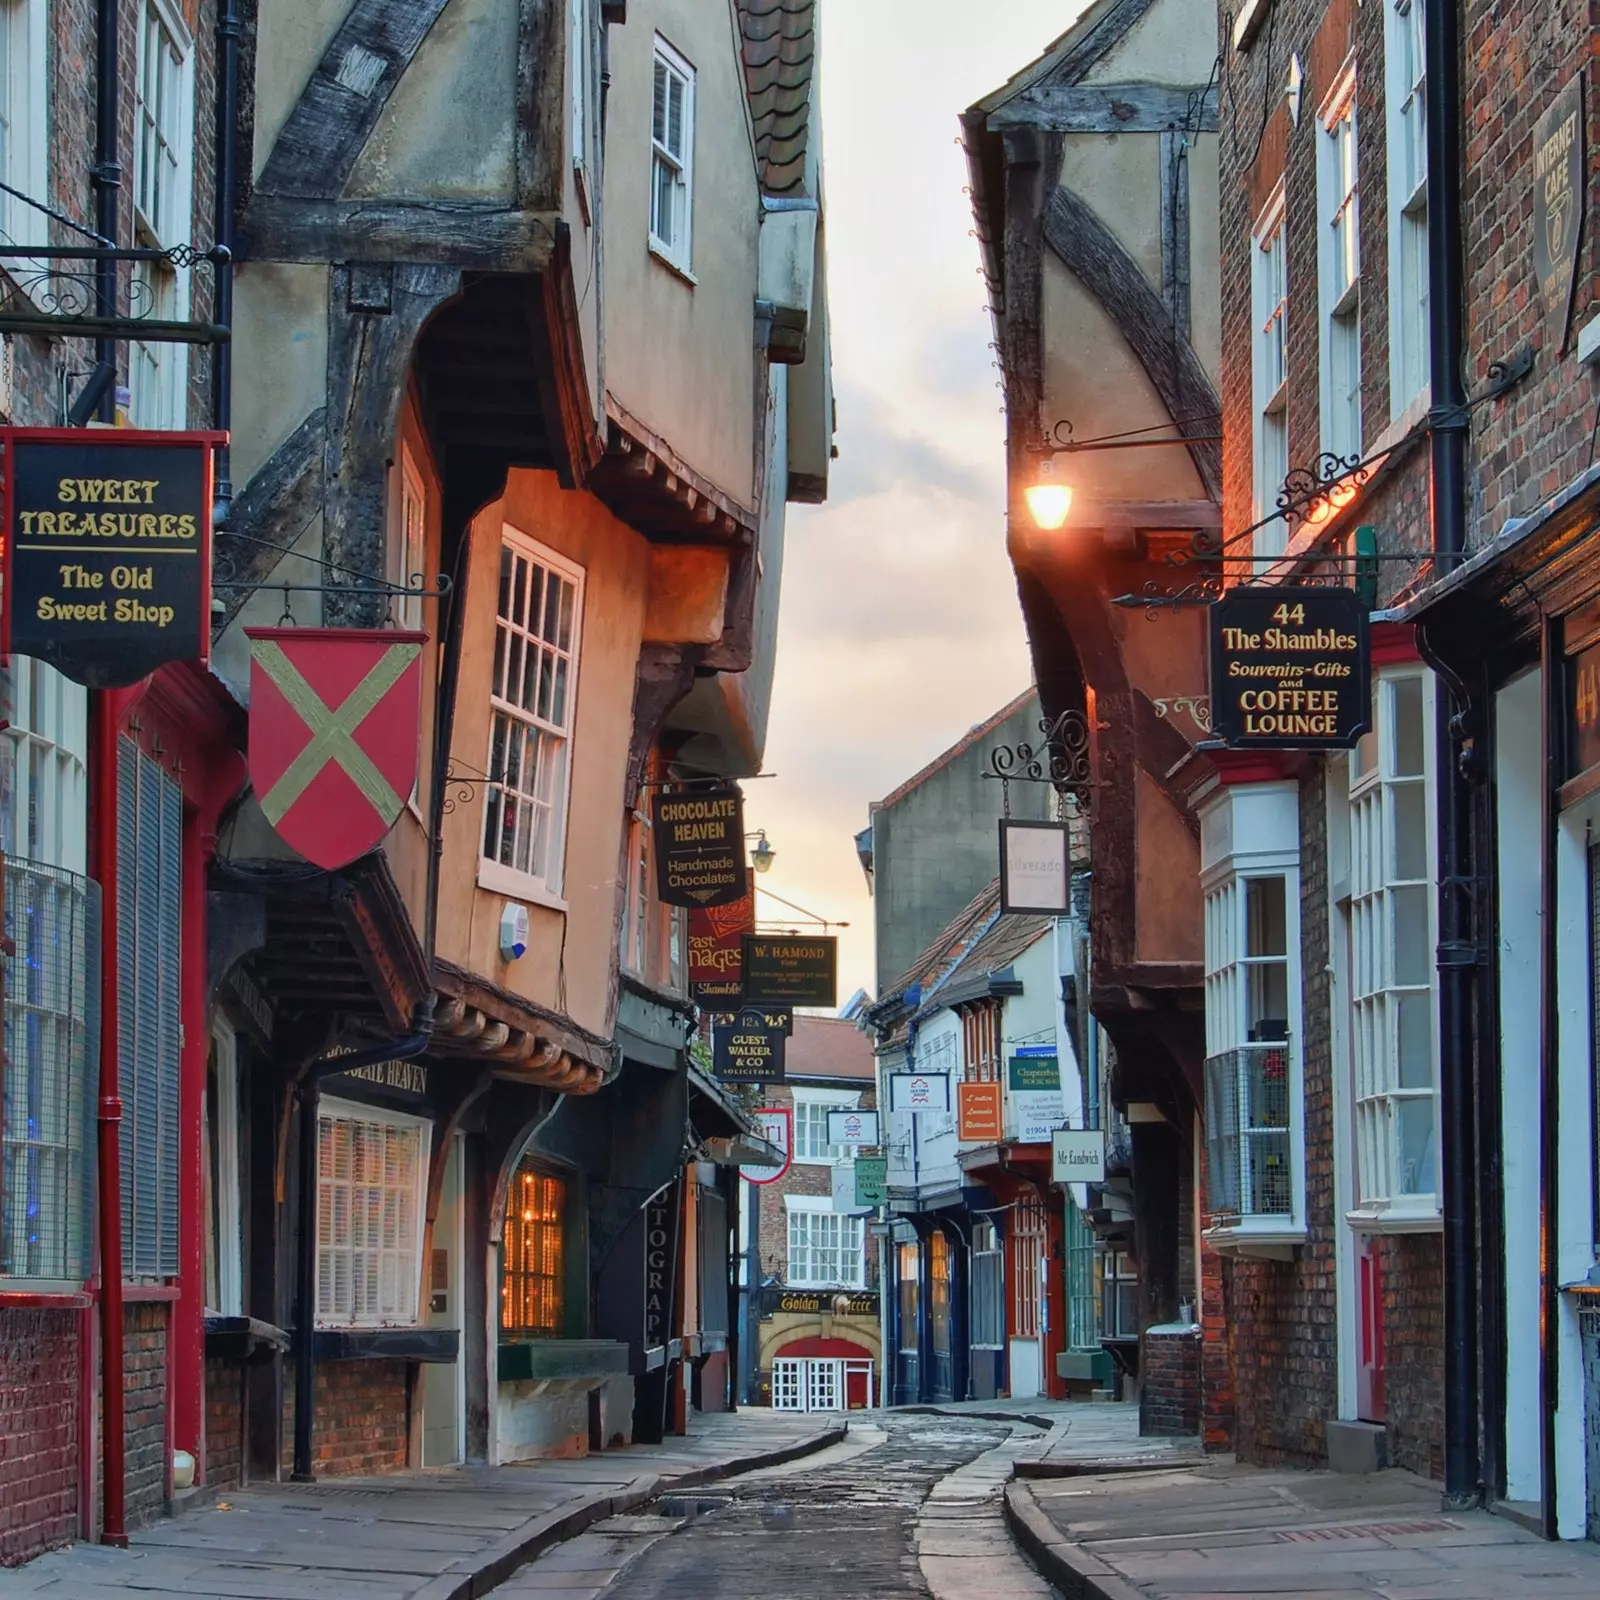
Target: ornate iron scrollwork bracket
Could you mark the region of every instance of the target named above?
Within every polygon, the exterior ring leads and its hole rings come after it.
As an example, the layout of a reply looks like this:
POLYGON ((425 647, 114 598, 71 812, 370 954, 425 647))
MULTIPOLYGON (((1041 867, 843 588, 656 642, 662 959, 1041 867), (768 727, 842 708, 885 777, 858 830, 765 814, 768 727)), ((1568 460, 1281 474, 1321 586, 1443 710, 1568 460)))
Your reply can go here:
POLYGON ((991 769, 982 776, 999 780, 1008 787, 1012 781, 1050 784, 1063 799, 1072 799, 1081 813, 1089 811, 1097 785, 1093 773, 1091 742, 1092 728, 1084 714, 1070 708, 1052 721, 1041 717, 1038 726, 1043 737, 1040 743, 1025 742, 992 747, 989 753, 991 769))
POLYGON ((1172 716, 1186 715, 1196 728, 1207 735, 1212 731, 1210 695, 1155 698, 1152 702, 1158 718, 1165 720, 1172 716))
POLYGON ((451 815, 458 806, 474 802, 480 784, 491 784, 502 782, 501 778, 491 773, 481 772, 461 762, 459 757, 452 756, 446 766, 444 777, 445 796, 441 808, 444 815, 451 815))

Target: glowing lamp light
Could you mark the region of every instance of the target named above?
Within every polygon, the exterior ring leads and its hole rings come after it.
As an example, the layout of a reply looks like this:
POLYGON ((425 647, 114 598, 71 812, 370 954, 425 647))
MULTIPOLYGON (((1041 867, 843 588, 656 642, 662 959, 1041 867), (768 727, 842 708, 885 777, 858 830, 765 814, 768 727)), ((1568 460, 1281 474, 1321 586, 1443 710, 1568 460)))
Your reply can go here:
POLYGON ((769 871, 776 854, 775 850, 770 844, 763 830, 756 835, 758 841, 751 853, 751 863, 757 873, 765 873, 769 871))
POLYGON ((1036 526, 1042 531, 1057 531, 1064 525, 1069 515, 1073 492, 1070 485, 1056 481, 1054 460, 1046 455, 1039 464, 1037 481, 1025 487, 1024 494, 1030 514, 1036 526))

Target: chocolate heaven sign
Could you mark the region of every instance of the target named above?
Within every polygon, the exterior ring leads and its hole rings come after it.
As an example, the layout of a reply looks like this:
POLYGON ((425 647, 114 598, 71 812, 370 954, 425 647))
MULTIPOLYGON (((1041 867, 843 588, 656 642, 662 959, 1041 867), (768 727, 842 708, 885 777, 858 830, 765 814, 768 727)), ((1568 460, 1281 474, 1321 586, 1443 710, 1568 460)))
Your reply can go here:
POLYGON ((735 787, 710 790, 656 793, 652 817, 659 897, 664 904, 693 908, 727 905, 742 899, 749 890, 743 838, 742 796, 735 787))
POLYGON ((1370 724, 1371 693, 1367 611, 1355 591, 1339 588, 1244 586, 1233 589, 1211 607, 1211 680, 1212 732, 1230 747, 1304 749, 1353 747, 1370 724))

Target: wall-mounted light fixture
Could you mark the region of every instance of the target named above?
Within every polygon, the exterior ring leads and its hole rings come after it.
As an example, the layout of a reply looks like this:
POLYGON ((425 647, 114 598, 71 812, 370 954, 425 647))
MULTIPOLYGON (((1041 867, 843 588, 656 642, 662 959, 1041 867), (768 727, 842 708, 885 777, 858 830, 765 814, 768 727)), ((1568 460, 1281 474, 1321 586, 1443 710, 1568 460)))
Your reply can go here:
POLYGON ((776 854, 763 829, 753 834, 744 835, 746 839, 754 838, 758 841, 751 853, 751 864, 756 872, 763 873, 769 871, 776 854))
POLYGON ((1071 421, 1057 421, 1048 437, 1028 447, 1037 464, 1033 482, 1024 486, 1024 497, 1035 525, 1042 531, 1056 531, 1066 524, 1072 503, 1073 487, 1058 476, 1055 461, 1056 456, 1115 450, 1221 443, 1221 433, 1149 436, 1157 430, 1176 425, 1167 422, 1149 427, 1085 440, 1074 440, 1071 421))

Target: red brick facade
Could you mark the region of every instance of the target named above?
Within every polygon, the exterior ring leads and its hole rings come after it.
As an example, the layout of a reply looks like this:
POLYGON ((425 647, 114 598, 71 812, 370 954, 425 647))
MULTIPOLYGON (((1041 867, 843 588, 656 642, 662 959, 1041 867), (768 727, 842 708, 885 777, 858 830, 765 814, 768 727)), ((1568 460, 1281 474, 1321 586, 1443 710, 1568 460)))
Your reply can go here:
MULTIPOLYGON (((385 1360, 360 1360, 341 1362, 319 1362, 315 1370, 313 1466, 317 1476, 370 1474, 401 1470, 409 1464, 410 1419, 416 1369, 411 1362, 385 1360)), ((295 1407, 292 1385, 285 1386, 282 1469, 286 1478, 292 1467, 295 1407)))
POLYGON ((205 1369, 206 1400, 205 1413, 206 1452, 205 1481, 211 1489, 221 1491, 239 1487, 244 1480, 243 1398, 240 1366, 232 1361, 208 1360, 205 1369))
POLYGON ((0 1565, 14 1565, 75 1537, 78 1531, 80 1312, 0 1308, 0 1565))
POLYGON ((169 1490, 169 1455, 167 1401, 167 1337, 169 1306, 163 1302, 129 1304, 125 1311, 125 1352, 126 1506, 128 1527, 135 1528, 153 1520, 164 1513, 169 1490))

